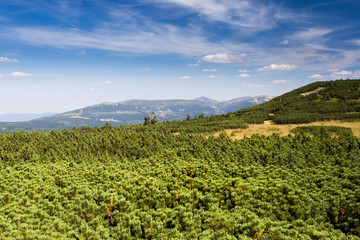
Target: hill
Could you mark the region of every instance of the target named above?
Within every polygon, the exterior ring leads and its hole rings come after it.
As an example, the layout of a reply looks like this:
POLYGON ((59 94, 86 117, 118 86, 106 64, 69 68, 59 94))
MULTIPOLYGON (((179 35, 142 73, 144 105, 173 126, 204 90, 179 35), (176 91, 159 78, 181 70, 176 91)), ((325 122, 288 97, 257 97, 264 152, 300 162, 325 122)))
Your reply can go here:
POLYGON ((316 82, 297 89, 277 97, 267 102, 254 107, 241 110, 234 113, 235 115, 240 117, 250 123, 261 123, 265 120, 270 120, 277 124, 296 123, 306 123, 327 120, 343 120, 360 119, 360 80, 338 80, 334 81, 328 81, 316 82))
POLYGON ((282 137, 274 135, 268 137, 257 135, 238 141, 232 141, 224 133, 217 138, 193 134, 173 134, 165 124, 153 125, 137 125, 116 127, 108 126, 46 132, 20 132, 0 134, 0 239, 198 239, 360 239, 359 207, 360 197, 360 140, 349 135, 333 138, 325 132, 314 133, 314 138, 304 134, 282 137))
POLYGON ((10 132, 17 130, 40 130, 47 131, 53 129, 67 129, 75 127, 81 127, 85 126, 89 127, 102 126, 107 122, 114 126, 136 124, 143 124, 145 115, 150 115, 154 112, 158 120, 166 121, 175 120, 182 120, 186 118, 188 114, 193 117, 200 115, 208 116, 213 115, 220 115, 229 112, 233 112, 242 108, 254 106, 269 100, 273 97, 265 96, 259 96, 257 97, 246 97, 233 99, 229 101, 218 101, 203 97, 193 100, 131 100, 115 103, 104 103, 91 106, 76 110, 41 118, 26 122, 14 123, 0 123, 0 130, 3 132, 7 131, 10 132))
MULTIPOLYGON (((287 111, 326 117, 356 116, 359 80, 315 83, 292 91, 264 104, 232 113, 206 117, 201 114, 194 118, 181 121, 169 121, 161 124, 135 125, 115 127, 107 124, 101 127, 87 127, 41 132, 17 132, 0 134, 0 239, 250 239, 347 239, 360 240, 360 139, 352 136, 350 129, 331 126, 323 127, 306 126, 294 129, 295 135, 281 136, 277 134, 267 136, 256 134, 233 142, 224 131, 217 137, 194 134, 229 128, 246 127, 250 121, 264 122, 263 116, 274 119, 287 111), (334 115, 329 111, 319 112, 318 105, 335 107, 339 104, 349 108, 337 108, 334 115)), ((97 113, 114 104, 100 104, 80 112, 76 111, 65 116, 81 120, 92 112, 97 113)))

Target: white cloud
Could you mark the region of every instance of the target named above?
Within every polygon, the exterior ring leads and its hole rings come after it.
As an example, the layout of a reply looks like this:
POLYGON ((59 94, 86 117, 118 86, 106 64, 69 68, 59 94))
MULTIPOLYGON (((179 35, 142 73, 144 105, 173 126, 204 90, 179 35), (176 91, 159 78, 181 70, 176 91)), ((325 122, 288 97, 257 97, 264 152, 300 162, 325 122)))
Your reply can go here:
POLYGON ((20 62, 16 59, 11 59, 4 57, 0 57, 0 63, 17 63, 20 62))
POLYGON ((243 69, 239 69, 238 72, 245 73, 250 71, 243 69))
POLYGON ((96 87, 104 85, 110 85, 113 83, 110 81, 103 81, 105 82, 95 83, 91 85, 94 87, 96 87))
POLYGON ((307 41, 322 37, 332 32, 333 31, 332 29, 324 28, 310 28, 299 32, 292 36, 293 39, 298 40, 307 41))
POLYGON ((257 69, 260 71, 264 71, 281 70, 293 70, 299 68, 295 65, 279 64, 270 64, 269 66, 265 66, 261 68, 257 69))
POLYGON ((340 70, 336 69, 327 69, 328 72, 338 72, 340 70))
POLYGON ((14 72, 9 74, 6 76, 11 77, 21 78, 26 77, 31 77, 31 74, 27 73, 18 72, 14 72))
POLYGON ((360 39, 355 39, 357 40, 353 40, 353 44, 354 43, 358 45, 360 45, 360 39))
POLYGON ((275 6, 274 4, 268 5, 263 4, 259 1, 241 0, 233 1, 235 0, 149 0, 147 1, 162 3, 161 6, 165 7, 180 6, 189 10, 189 11, 199 13, 199 15, 211 21, 218 21, 227 23, 232 25, 255 30, 259 30, 268 29, 275 25, 275 20, 279 18, 278 16, 282 15, 281 12, 280 6, 275 6))
POLYGON ((247 83, 244 83, 240 84, 242 87, 249 88, 261 88, 269 86, 266 84, 257 84, 247 83))
POLYGON ((183 76, 178 78, 180 79, 187 80, 191 79, 191 77, 187 75, 183 76))
POLYGON ((213 75, 210 75, 209 78, 211 79, 215 79, 217 77, 213 75))
POLYGON ((353 72, 352 77, 355 78, 360 78, 360 70, 355 70, 357 71, 353 72))
POLYGON ((251 77, 251 75, 249 74, 241 74, 239 75, 238 76, 238 77, 245 78, 251 77))
POLYGON ((290 82, 290 80, 275 80, 273 81, 272 82, 272 83, 277 84, 284 84, 290 82))
POLYGON ((211 69, 203 69, 204 72, 215 72, 218 70, 213 68, 211 69))
POLYGON ((247 55, 243 53, 241 54, 233 54, 221 53, 219 54, 212 54, 204 56, 200 61, 203 62, 224 63, 243 62, 244 62, 247 55))
POLYGON ((322 79, 326 76, 324 76, 320 74, 314 74, 307 77, 310 79, 322 79))
POLYGON ((199 63, 194 63, 196 64, 188 64, 189 67, 196 67, 200 65, 199 63))
POLYGON ((352 75, 352 71, 351 71, 341 70, 343 71, 334 72, 330 75, 331 77, 339 79, 340 78, 348 78, 352 75))
POLYGON ((94 88, 90 88, 89 91, 95 91, 95 89, 94 88))
POLYGON ((142 71, 151 71, 151 68, 147 67, 139 69, 142 71))
POLYGON ((1 36, 10 39, 16 38, 19 41, 35 45, 41 45, 67 49, 76 48, 82 48, 97 49, 118 52, 150 54, 178 54, 188 56, 200 56, 214 51, 219 52, 230 51, 235 47, 229 43, 225 44, 210 42, 206 36, 202 36, 197 32, 187 28, 185 29, 173 26, 156 24, 151 22, 142 24, 142 26, 134 25, 132 30, 124 29, 115 29, 110 27, 107 29, 96 29, 92 31, 71 31, 62 29, 50 28, 8 28, 6 33, 1 33, 1 36))
POLYGON ((288 45, 289 43, 289 41, 288 40, 284 40, 282 41, 278 44, 284 45, 288 45))

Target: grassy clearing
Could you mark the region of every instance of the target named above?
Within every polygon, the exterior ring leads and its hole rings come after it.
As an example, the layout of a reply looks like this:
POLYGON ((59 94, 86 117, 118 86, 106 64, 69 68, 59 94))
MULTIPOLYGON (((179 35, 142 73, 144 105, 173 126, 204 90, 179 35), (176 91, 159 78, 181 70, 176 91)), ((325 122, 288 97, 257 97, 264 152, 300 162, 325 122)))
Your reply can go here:
MULTIPOLYGON (((355 137, 360 137, 360 122, 353 122, 331 121, 326 121, 316 122, 305 124, 288 124, 280 125, 271 123, 271 121, 267 121, 263 124, 249 124, 249 128, 245 129, 226 129, 225 132, 229 135, 231 139, 235 140, 236 139, 242 139, 246 136, 250 136, 254 134, 259 134, 268 136, 274 133, 280 134, 282 136, 287 136, 288 134, 292 134, 291 131, 293 128, 301 126, 338 126, 347 127, 351 128, 353 133, 355 137)), ((217 136, 222 132, 218 132, 213 135, 217 136)))

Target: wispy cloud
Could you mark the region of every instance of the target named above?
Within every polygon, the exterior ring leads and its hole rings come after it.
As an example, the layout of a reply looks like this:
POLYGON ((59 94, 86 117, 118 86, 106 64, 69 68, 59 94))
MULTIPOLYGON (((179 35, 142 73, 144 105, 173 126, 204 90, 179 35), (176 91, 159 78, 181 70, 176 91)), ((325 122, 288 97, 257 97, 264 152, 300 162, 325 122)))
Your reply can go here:
POLYGON ((265 71, 282 70, 293 70, 299 68, 295 65, 279 64, 270 64, 269 66, 265 66, 261 68, 257 69, 260 71, 265 71))
POLYGON ((204 56, 200 61, 200 62, 204 62, 221 63, 229 63, 240 62, 244 62, 247 55, 245 53, 237 54, 220 53, 218 54, 212 54, 204 56))
POLYGON ((140 71, 151 71, 151 68, 147 67, 143 68, 141 68, 140 71))
POLYGON ((240 0, 235 1, 231 0, 155 0, 148 0, 148 2, 162 3, 162 7, 182 7, 192 12, 197 13, 201 16, 210 21, 218 21, 230 24, 231 25, 237 26, 254 30, 259 30, 268 29, 274 26, 277 20, 281 18, 280 16, 286 17, 281 12, 281 7, 272 4, 266 5, 258 1, 240 0))
POLYGON ((11 73, 7 74, 0 74, 0 78, 25 78, 33 76, 29 73, 25 73, 16 71, 16 72, 11 73))
MULTIPOLYGON (((138 29, 138 31, 127 31, 119 29, 98 29, 91 31, 76 31, 52 28, 38 28, 34 27, 12 28, 7 29, 6 33, 0 33, 0 36, 11 39, 15 39, 35 45, 42 45, 65 49, 78 48, 89 48, 118 52, 152 54, 177 54, 189 56, 203 55, 215 51, 231 50, 233 47, 228 44, 221 44, 209 42, 205 37, 193 32, 189 29, 185 30, 172 26, 160 26, 151 28, 138 29)), ((245 57, 242 55, 238 56, 225 54, 225 59, 221 61, 229 62, 239 60, 238 57, 245 57)), ((222 56, 215 55, 214 61, 222 56)), ((204 62, 209 58, 210 62, 212 58, 205 57, 204 62)))
POLYGON ((333 30, 328 28, 308 28, 310 29, 303 30, 296 33, 292 36, 293 39, 298 40, 307 41, 322 37, 332 32, 333 32, 333 30))
POLYGON ((199 63, 195 63, 193 64, 188 64, 189 67, 197 67, 201 65, 199 63))
POLYGON ((289 43, 289 41, 288 40, 284 40, 282 41, 278 44, 284 45, 288 45, 289 43))
POLYGON ((214 75, 211 75, 207 78, 213 79, 218 78, 214 75))
POLYGON ((0 57, 0 63, 18 63, 20 62, 16 59, 11 59, 4 57, 0 57))
POLYGON ((204 72, 215 72, 218 70, 214 68, 211 69, 203 69, 204 72))
POLYGON ((290 80, 275 80, 273 81, 272 82, 272 83, 277 84, 283 84, 291 82, 290 80))

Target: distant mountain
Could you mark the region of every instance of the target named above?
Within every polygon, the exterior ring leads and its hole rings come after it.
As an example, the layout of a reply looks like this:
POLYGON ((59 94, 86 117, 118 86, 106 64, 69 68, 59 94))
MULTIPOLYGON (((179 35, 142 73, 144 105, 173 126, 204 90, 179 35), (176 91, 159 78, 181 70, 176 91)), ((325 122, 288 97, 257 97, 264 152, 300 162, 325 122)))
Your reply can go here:
POLYGON ((55 113, 29 113, 31 114, 23 113, 20 113, 16 114, 0 114, 0 122, 17 122, 28 121, 39 118, 47 116, 57 114, 55 113))
POLYGON ((59 114, 39 118, 31 121, 15 123, 0 123, 0 132, 9 131, 24 130, 28 131, 33 130, 40 130, 47 131, 53 129, 62 129, 75 127, 90 126, 88 127, 101 126, 107 122, 115 126, 121 125, 140 124, 144 122, 144 116, 149 115, 153 112, 158 119, 163 121, 172 120, 181 120, 186 118, 188 114, 193 118, 197 115, 204 114, 204 116, 223 114, 236 111, 244 108, 251 107, 272 99, 272 97, 266 96, 259 96, 255 97, 246 97, 233 99, 229 101, 217 101, 206 97, 202 97, 192 100, 129 100, 116 103, 107 102, 90 106, 80 109, 59 114))
POLYGON ((204 102, 211 103, 215 103, 219 101, 210 98, 204 97, 200 97, 193 100, 204 102))

